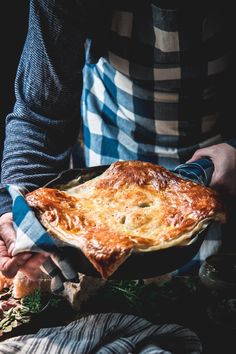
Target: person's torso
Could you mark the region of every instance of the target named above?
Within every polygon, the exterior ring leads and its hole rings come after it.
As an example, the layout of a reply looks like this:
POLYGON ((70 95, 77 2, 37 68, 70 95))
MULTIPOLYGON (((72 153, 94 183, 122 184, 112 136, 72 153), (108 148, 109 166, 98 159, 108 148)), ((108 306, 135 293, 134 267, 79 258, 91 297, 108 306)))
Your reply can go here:
POLYGON ((204 146, 221 141, 221 131, 222 91, 227 61, 226 31, 223 12, 216 6, 212 9, 200 10, 197 5, 179 6, 164 8, 159 5, 160 1, 150 1, 134 6, 132 1, 122 2, 114 9, 110 27, 108 31, 103 55, 97 63, 87 62, 84 68, 84 85, 82 111, 83 119, 83 137, 87 165, 107 164, 117 160, 136 159, 159 163, 167 166, 184 161, 200 146, 204 146))

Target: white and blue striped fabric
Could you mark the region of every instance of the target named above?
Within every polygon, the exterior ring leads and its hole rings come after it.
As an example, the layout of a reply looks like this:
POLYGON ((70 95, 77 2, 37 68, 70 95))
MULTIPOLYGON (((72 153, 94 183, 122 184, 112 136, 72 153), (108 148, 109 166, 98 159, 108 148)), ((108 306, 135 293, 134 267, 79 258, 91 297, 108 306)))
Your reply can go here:
POLYGON ((12 338, 0 343, 0 354, 40 354, 44 353, 57 354, 66 354, 70 353, 77 354, 168 354, 174 353, 189 354, 198 354, 202 353, 202 345, 200 339, 193 331, 176 324, 170 324, 156 325, 151 323, 144 319, 135 316, 116 313, 108 313, 106 314, 97 314, 88 316, 63 327, 45 328, 41 329, 38 333, 12 338))
MULTIPOLYGON (((14 255, 19 253, 28 251, 35 252, 48 252, 52 255, 43 266, 44 270, 52 277, 52 291, 59 292, 63 290, 63 282, 68 281, 75 282, 79 281, 77 272, 73 270, 68 259, 66 259, 62 252, 62 243, 51 236, 44 228, 38 220, 35 214, 28 205, 24 197, 25 190, 18 186, 10 185, 7 188, 13 200, 13 216, 14 226, 17 234, 16 243, 14 251, 14 255)), ((220 245, 220 225, 215 224, 209 231, 197 255, 189 262, 181 268, 174 272, 175 275, 183 275, 197 273, 202 261, 206 259, 210 254, 216 253, 220 245)), ((211 161, 207 159, 203 159, 195 162, 181 165, 176 168, 175 172, 185 178, 191 179, 201 184, 208 185, 213 171, 213 165, 211 161)))

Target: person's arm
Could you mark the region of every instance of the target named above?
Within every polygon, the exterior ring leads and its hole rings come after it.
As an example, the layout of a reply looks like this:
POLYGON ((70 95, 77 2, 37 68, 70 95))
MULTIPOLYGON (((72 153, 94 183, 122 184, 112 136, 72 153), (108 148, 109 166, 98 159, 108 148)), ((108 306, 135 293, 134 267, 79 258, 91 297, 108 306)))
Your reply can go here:
MULTIPOLYGON (((84 35, 82 21, 75 1, 30 0, 29 29, 17 73, 15 85, 16 103, 13 112, 8 115, 6 122, 6 135, 4 152, 2 164, 2 185, 13 183, 19 185, 23 185, 30 190, 42 185, 52 178, 60 171, 68 167, 71 148, 76 139, 79 130, 80 102, 82 83, 82 70, 84 62, 84 35)), ((0 193, 0 213, 11 211, 11 202, 8 194, 0 193)))
MULTIPOLYGON (((18 69, 15 84, 16 103, 13 112, 8 115, 6 123, 6 135, 4 153, 2 164, 1 182, 2 186, 9 184, 15 184, 24 186, 30 190, 43 185, 60 171, 68 167, 71 148, 76 139, 79 129, 80 103, 82 84, 82 70, 84 62, 84 15, 77 6, 75 0, 62 1, 58 0, 31 0, 30 4, 29 23, 28 33, 18 69)), ((15 232, 12 225, 11 204, 11 199, 7 192, 1 192, 0 197, 0 213, 4 215, 0 216, 0 269, 7 277, 13 277, 22 266, 29 274, 34 276, 34 272, 45 259, 46 255, 32 255, 28 253, 12 257, 11 253, 15 243, 15 232)))

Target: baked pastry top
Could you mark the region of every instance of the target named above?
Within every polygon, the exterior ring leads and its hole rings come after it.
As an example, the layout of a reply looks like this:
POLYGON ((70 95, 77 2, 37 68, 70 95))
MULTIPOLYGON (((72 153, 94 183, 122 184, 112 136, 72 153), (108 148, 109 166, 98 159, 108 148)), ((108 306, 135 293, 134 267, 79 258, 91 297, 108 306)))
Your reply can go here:
POLYGON ((27 202, 35 211, 41 222, 48 231, 57 238, 80 249, 94 266, 104 279, 110 277, 132 252, 147 252, 188 243, 195 234, 205 228, 211 219, 221 223, 225 222, 225 212, 217 194, 214 190, 182 178, 160 166, 146 162, 136 161, 120 161, 114 163, 102 174, 84 183, 65 190, 50 188, 40 188, 26 195, 27 202))

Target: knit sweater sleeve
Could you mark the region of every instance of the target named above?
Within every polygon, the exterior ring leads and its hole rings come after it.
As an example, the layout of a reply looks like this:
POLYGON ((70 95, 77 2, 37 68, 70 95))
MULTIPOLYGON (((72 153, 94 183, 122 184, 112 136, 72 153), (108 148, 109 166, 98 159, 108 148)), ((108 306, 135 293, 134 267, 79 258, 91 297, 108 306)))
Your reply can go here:
POLYGON ((80 122, 80 103, 83 77, 82 72, 84 61, 84 43, 86 38, 84 18, 86 18, 82 12, 82 7, 78 6, 78 1, 72 0, 65 1, 61 0, 31 0, 29 13, 28 32, 16 75, 15 86, 15 92, 16 100, 13 111, 6 117, 6 134, 1 173, 0 215, 11 210, 11 201, 4 189, 5 184, 15 184, 23 186, 31 190, 41 186, 54 177, 62 170, 68 168, 71 150, 79 132, 80 122))

